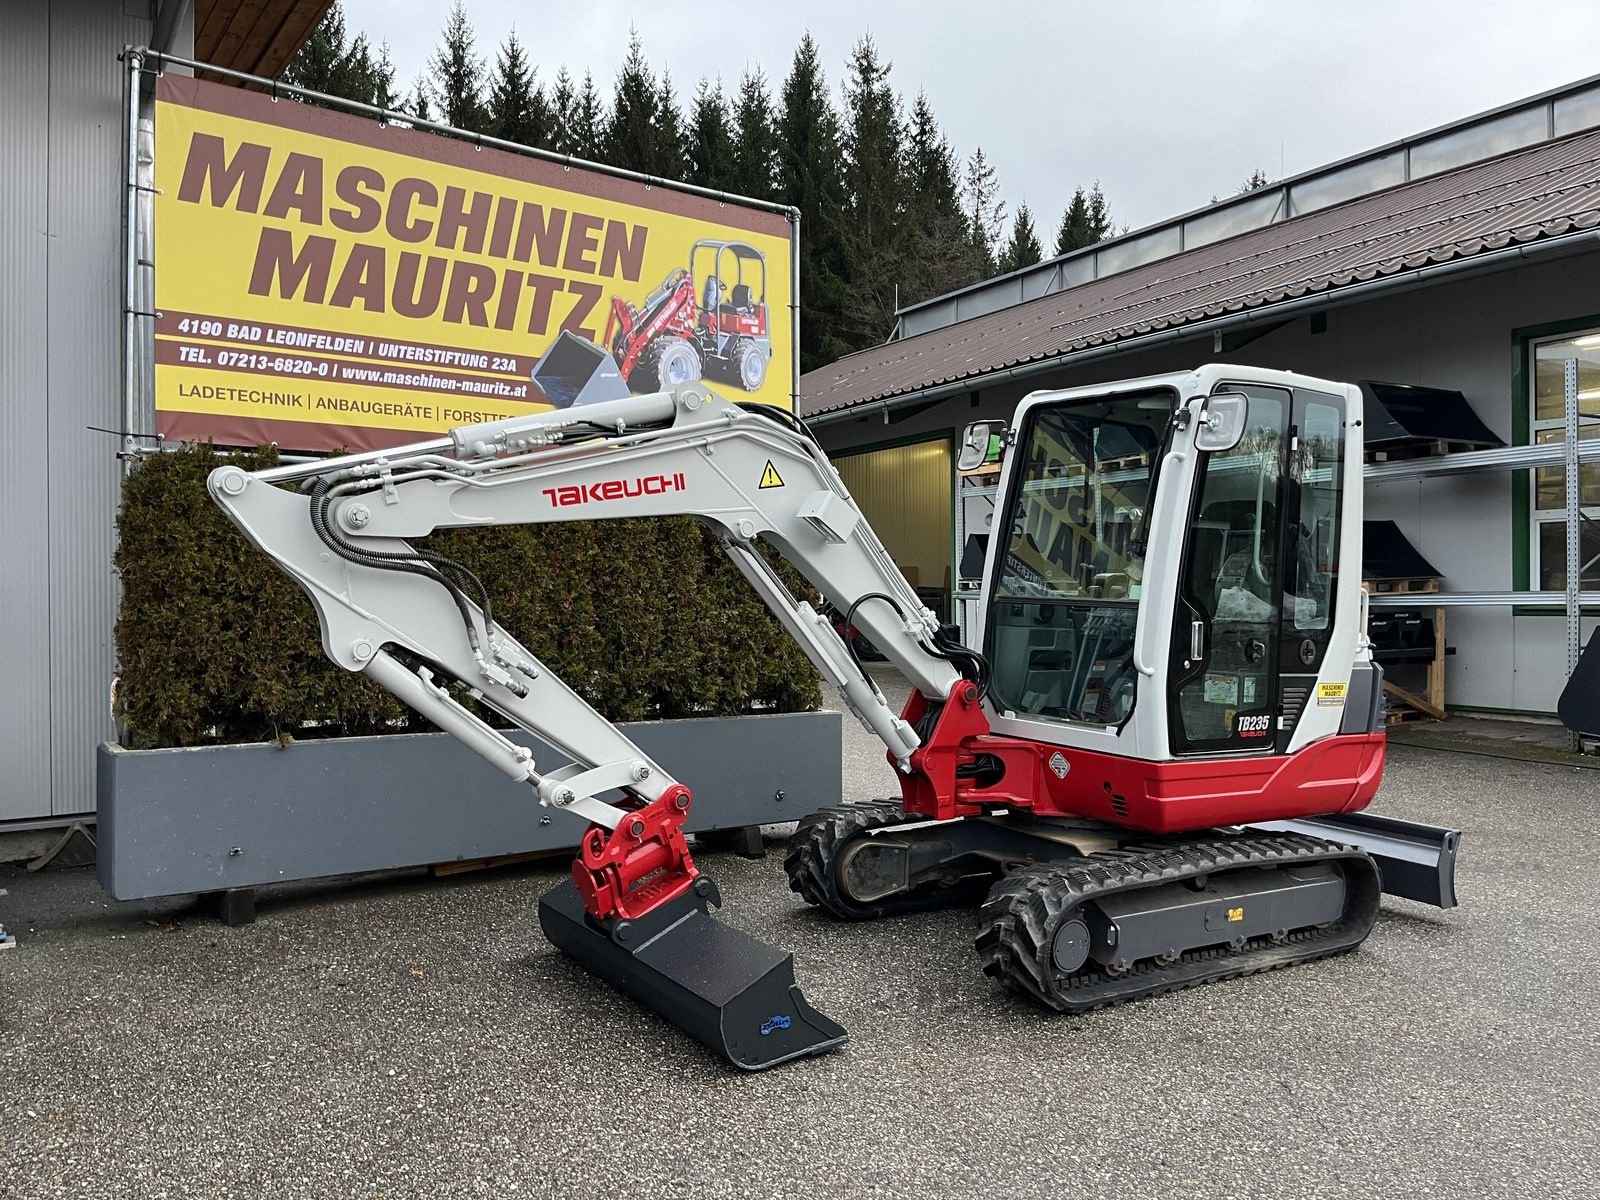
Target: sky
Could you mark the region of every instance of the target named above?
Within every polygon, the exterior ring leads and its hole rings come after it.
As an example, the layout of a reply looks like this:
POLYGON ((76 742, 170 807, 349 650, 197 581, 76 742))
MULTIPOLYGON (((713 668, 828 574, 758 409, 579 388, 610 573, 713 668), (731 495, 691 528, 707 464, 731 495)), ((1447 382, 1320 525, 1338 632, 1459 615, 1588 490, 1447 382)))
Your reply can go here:
MULTIPOLYGON (((776 92, 805 31, 817 40, 835 99, 852 44, 870 32, 908 104, 922 90, 962 159, 980 145, 994 166, 1009 213, 1026 201, 1046 243, 1075 187, 1100 181, 1118 226, 1142 227, 1230 194, 1259 167, 1273 178, 1291 175, 1600 71, 1600 3, 1591 0, 1126 0, 1122 3, 905 1, 647 5, 601 0, 560 7, 535 0, 466 0, 485 55, 514 27, 547 83, 563 63, 578 77, 590 69, 607 96, 634 27, 654 68, 669 70, 682 103, 701 77, 721 78, 731 90, 747 67, 762 67, 776 92)), ((447 0, 344 0, 348 29, 388 43, 402 89, 408 93, 439 41, 447 0)))

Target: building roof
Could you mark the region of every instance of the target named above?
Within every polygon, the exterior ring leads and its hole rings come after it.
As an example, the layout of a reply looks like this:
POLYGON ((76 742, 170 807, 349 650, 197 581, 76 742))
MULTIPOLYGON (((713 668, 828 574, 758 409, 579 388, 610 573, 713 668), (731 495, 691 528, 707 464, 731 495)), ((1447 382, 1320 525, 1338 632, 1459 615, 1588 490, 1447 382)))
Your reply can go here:
POLYGON ((855 354, 801 376, 799 413, 806 417, 835 412, 1149 334, 1284 302, 1491 251, 1600 225, 1600 130, 1591 130, 1502 155, 1287 220, 855 354))
POLYGON ((276 79, 319 22, 332 0, 196 0, 194 16, 194 56, 197 61, 268 78, 276 79))

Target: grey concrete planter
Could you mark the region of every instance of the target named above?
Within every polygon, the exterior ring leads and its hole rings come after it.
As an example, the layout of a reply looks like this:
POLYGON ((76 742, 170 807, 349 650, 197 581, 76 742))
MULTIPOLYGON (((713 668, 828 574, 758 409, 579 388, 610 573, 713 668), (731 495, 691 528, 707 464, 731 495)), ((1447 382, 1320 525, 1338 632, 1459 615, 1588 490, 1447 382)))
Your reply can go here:
MULTIPOLYGON (((575 845, 584 823, 537 807, 527 786, 514 784, 446 734, 415 734, 296 742, 283 749, 271 744, 135 751, 102 744, 97 758, 99 879, 117 900, 251 888, 264 884, 562 848, 575 845)), ((689 830, 699 832, 789 821, 840 799, 842 772, 840 716, 836 711, 638 723, 624 726, 631 738, 694 793, 689 830)), ((568 761, 546 745, 521 737, 544 771, 568 761)))

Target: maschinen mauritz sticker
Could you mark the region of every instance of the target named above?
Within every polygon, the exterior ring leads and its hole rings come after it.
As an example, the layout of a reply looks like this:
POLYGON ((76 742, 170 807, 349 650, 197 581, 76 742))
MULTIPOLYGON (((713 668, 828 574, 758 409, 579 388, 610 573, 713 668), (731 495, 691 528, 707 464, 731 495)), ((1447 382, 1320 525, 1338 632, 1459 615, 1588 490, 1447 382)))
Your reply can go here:
POLYGON ((1322 706, 1341 706, 1345 703, 1348 684, 1341 682, 1325 682, 1317 684, 1317 705, 1322 706))

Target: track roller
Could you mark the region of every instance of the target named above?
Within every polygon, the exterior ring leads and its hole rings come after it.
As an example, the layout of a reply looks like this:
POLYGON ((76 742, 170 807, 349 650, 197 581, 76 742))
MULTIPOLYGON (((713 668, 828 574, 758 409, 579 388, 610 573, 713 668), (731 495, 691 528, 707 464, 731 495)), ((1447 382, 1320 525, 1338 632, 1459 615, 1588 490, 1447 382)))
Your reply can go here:
POLYGON ((1362 850, 1301 836, 1223 836, 1200 841, 1178 841, 1136 846, 1026 867, 996 883, 980 909, 976 945, 985 973, 1033 1000, 1061 1012, 1078 1012, 1349 951, 1364 941, 1376 918, 1381 891, 1377 868, 1362 850))
POLYGON ((960 823, 933 824, 921 816, 904 813, 900 799, 882 799, 823 808, 802 819, 788 841, 784 863, 791 889, 807 901, 844 920, 860 920, 976 902, 994 880, 992 870, 975 876, 941 863, 911 880, 903 887, 880 871, 872 844, 873 834, 905 826, 921 826, 936 830, 960 823))

